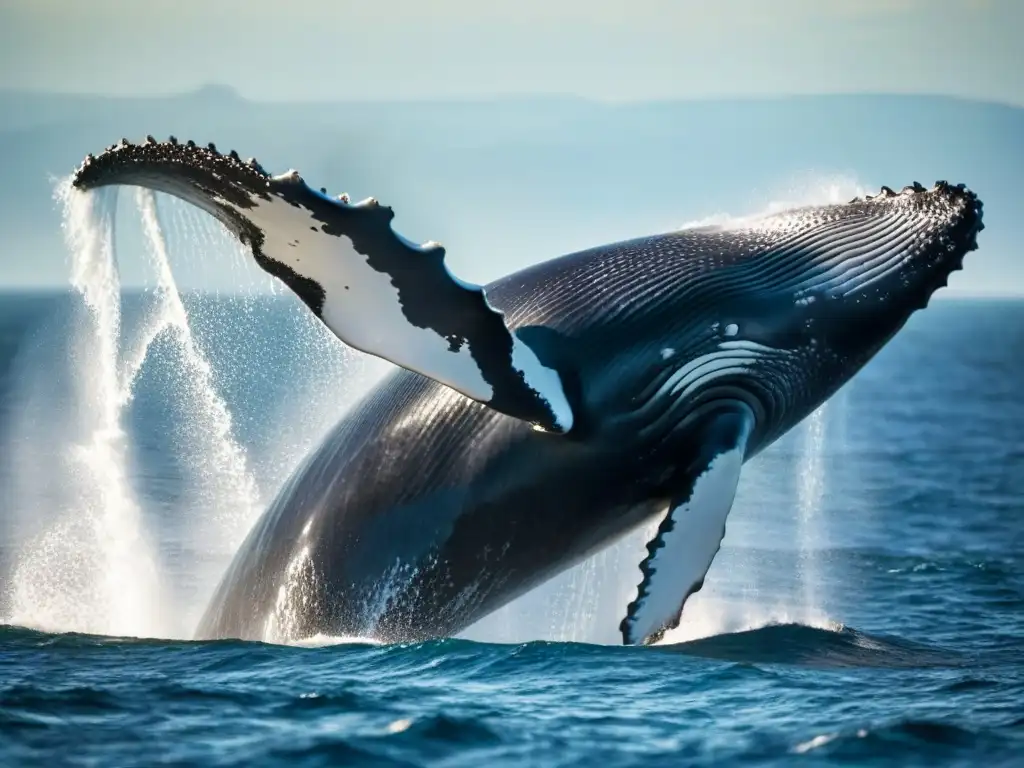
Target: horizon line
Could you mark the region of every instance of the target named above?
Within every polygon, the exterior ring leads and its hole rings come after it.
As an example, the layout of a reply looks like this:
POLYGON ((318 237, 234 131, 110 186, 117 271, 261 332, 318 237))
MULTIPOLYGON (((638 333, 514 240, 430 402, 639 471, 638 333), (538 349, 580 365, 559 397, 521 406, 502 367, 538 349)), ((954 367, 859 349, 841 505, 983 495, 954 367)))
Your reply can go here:
POLYGON ((259 105, 304 105, 317 106, 340 105, 427 105, 504 103, 522 101, 574 102, 603 107, 616 107, 733 102, 755 102, 843 98, 938 99, 1016 109, 1024 109, 1024 103, 933 91, 824 91, 685 95, 635 99, 621 98, 601 98, 568 92, 514 91, 495 93, 472 92, 449 96, 398 97, 385 95, 378 98, 329 97, 325 98, 261 98, 247 95, 234 85, 213 82, 199 85, 189 90, 174 90, 152 93, 110 93, 39 88, 0 87, 0 96, 38 96, 56 98, 122 101, 150 101, 218 97, 224 100, 259 105))

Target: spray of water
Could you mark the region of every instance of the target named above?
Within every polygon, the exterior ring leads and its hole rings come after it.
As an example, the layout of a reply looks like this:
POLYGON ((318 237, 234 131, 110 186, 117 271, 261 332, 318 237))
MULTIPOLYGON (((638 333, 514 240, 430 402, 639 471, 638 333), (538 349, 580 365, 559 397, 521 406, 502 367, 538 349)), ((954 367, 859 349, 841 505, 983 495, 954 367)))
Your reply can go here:
MULTIPOLYGON (((262 401, 259 434, 237 437, 246 446, 250 471, 257 478, 264 497, 280 486, 299 462, 358 398, 394 367, 389 363, 343 345, 293 294, 258 268, 227 230, 207 214, 169 197, 158 196, 165 241, 175 273, 200 286, 222 277, 227 265, 236 291, 230 296, 230 317, 213 310, 208 296, 189 305, 189 327, 196 345, 210 349, 222 391, 233 390, 236 397, 246 398, 249 393, 275 390, 280 394, 270 401, 262 401), (267 298, 273 296, 273 312, 266 314, 267 298)), ((247 414, 236 407, 241 420, 247 414)))
POLYGON ((798 538, 801 560, 802 613, 801 622, 811 625, 821 625, 825 620, 820 592, 822 580, 819 558, 819 550, 826 521, 821 512, 824 499, 826 472, 825 458, 828 415, 828 405, 822 405, 807 420, 803 436, 804 440, 796 479, 798 502, 798 538))
POLYGON ((183 303, 171 270, 167 245, 161 225, 154 194, 149 189, 136 190, 139 211, 153 267, 157 275, 157 293, 164 317, 177 342, 184 373, 185 390, 178 393, 182 401, 189 404, 188 422, 185 426, 192 439, 191 462, 194 472, 200 479, 209 503, 203 518, 207 529, 201 532, 201 539, 219 546, 228 556, 235 551, 260 509, 260 497, 257 485, 247 466, 245 453, 233 437, 231 413, 214 386, 212 367, 194 339, 183 303))
POLYGON ((246 465, 245 454, 232 436, 230 413, 213 386, 211 365, 195 342, 170 266, 154 197, 143 191, 136 198, 156 283, 154 307, 142 319, 131 342, 120 356, 122 328, 120 286, 112 231, 116 197, 110 192, 85 195, 72 191, 65 182, 57 191, 64 206, 64 225, 71 261, 72 285, 87 311, 72 353, 73 379, 78 386, 75 408, 86 421, 84 441, 70 441, 62 470, 50 479, 69 486, 80 503, 53 516, 53 524, 23 548, 10 581, 9 622, 50 630, 143 636, 186 636, 190 606, 172 605, 169 592, 159 579, 160 563, 129 479, 129 443, 122 423, 134 393, 133 387, 157 338, 171 337, 184 384, 173 394, 183 404, 189 445, 181 446, 205 492, 198 507, 201 512, 188 528, 207 554, 231 556, 259 508, 259 493, 246 465))
POLYGON ((68 443, 61 458, 64 479, 73 485, 75 505, 58 513, 57 523, 23 549, 15 568, 9 598, 12 623, 52 630, 73 630, 121 635, 143 636, 161 633, 162 594, 155 551, 146 537, 142 514, 127 478, 126 438, 122 423, 124 401, 119 366, 120 291, 113 237, 114 199, 113 195, 78 195, 65 184, 57 190, 64 207, 64 232, 71 255, 71 281, 86 310, 75 352, 78 368, 76 401, 83 439, 68 443))
MULTIPOLYGON (((135 201, 154 285, 145 314, 128 328, 122 323, 120 285, 113 233, 116 198, 114 191, 80 194, 63 181, 58 188, 71 262, 72 284, 85 317, 68 325, 77 333, 70 350, 69 377, 77 389, 68 407, 83 424, 53 426, 45 455, 69 445, 60 466, 24 485, 21 529, 36 528, 38 533, 22 545, 8 583, 3 621, 48 630, 143 636, 188 637, 219 576, 267 499, 261 491, 273 493, 301 456, 346 407, 390 367, 342 348, 298 305, 291 307, 289 339, 298 365, 290 372, 295 395, 276 413, 260 414, 277 440, 264 459, 258 485, 252 463, 235 433, 231 410, 219 392, 212 362, 199 339, 174 275, 162 214, 151 191, 137 190, 135 201), (170 513, 178 542, 161 538, 154 511, 141 508, 132 488, 131 439, 123 424, 134 402, 137 384, 157 350, 174 381, 158 389, 177 415, 159 447, 185 465, 188 475, 170 513), (43 484, 70 502, 58 508, 38 509, 43 484)), ((171 225, 185 241, 201 249, 189 266, 230 263, 240 284, 269 282, 259 270, 246 271, 245 262, 209 216, 181 215, 191 209, 172 207, 171 225)), ((38 442, 39 424, 22 422, 19 449, 38 442)), ((258 327, 249 352, 259 352, 266 329, 258 327)), ((215 322, 205 329, 216 339, 227 329, 215 322)), ((257 293, 274 292, 272 283, 256 286, 257 293)), ((46 364, 32 379, 51 375, 46 364)), ((267 376, 280 376, 281 371, 268 365, 267 376)))

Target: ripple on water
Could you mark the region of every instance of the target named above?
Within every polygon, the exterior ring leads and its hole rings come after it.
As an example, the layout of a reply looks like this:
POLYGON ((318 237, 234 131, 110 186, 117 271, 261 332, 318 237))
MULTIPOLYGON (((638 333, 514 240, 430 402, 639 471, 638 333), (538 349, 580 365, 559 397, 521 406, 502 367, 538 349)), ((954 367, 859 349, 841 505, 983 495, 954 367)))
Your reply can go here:
POLYGON ((834 733, 818 735, 793 747, 792 752, 796 754, 812 753, 820 757, 827 757, 839 762, 866 761, 872 764, 917 765, 947 764, 958 757, 963 757, 982 750, 996 760, 1019 756, 1019 750, 1024 744, 994 729, 975 730, 944 722, 906 719, 883 725, 850 729, 834 733))

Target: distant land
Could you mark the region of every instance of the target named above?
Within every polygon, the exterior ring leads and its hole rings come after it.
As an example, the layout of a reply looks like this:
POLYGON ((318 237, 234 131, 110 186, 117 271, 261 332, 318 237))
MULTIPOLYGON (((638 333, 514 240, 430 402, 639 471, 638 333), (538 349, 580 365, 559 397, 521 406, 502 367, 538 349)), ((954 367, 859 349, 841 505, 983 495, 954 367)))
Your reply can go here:
MULTIPOLYGON (((950 294, 1005 295, 1024 293, 1024 190, 1024 108, 938 96, 844 95, 605 104, 571 97, 508 98, 467 101, 277 103, 246 100, 227 86, 211 86, 180 96, 120 98, 0 90, 0 288, 67 285, 67 273, 58 212, 52 198, 52 178, 68 175, 85 155, 120 139, 175 136, 257 157, 271 173, 297 168, 310 184, 357 197, 374 196, 396 209, 395 228, 411 239, 443 241, 451 266, 467 279, 483 281, 561 253, 614 240, 662 231, 714 215, 752 213, 774 201, 807 198, 808 187, 839 179, 875 191, 883 184, 898 188, 915 181, 965 182, 984 199, 987 228, 981 237, 981 250, 952 282, 950 294)), ((232 290, 233 271, 205 271, 201 286, 179 275, 185 288, 232 290)), ((145 279, 141 260, 121 260, 129 285, 145 279)))

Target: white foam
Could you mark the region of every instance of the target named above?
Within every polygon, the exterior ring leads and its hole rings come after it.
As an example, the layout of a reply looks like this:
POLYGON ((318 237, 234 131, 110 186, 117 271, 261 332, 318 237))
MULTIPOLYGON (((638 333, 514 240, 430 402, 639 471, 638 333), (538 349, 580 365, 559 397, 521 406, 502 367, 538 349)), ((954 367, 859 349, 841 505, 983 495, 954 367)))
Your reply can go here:
POLYGON ((793 747, 792 752, 796 754, 804 754, 827 744, 836 739, 839 735, 837 732, 830 734, 821 734, 805 742, 800 743, 793 747))
POLYGON ((299 640, 295 640, 285 644, 298 647, 313 648, 319 648, 336 646, 341 645, 357 645, 378 646, 383 644, 381 642, 370 638, 351 636, 333 636, 318 634, 299 640))

